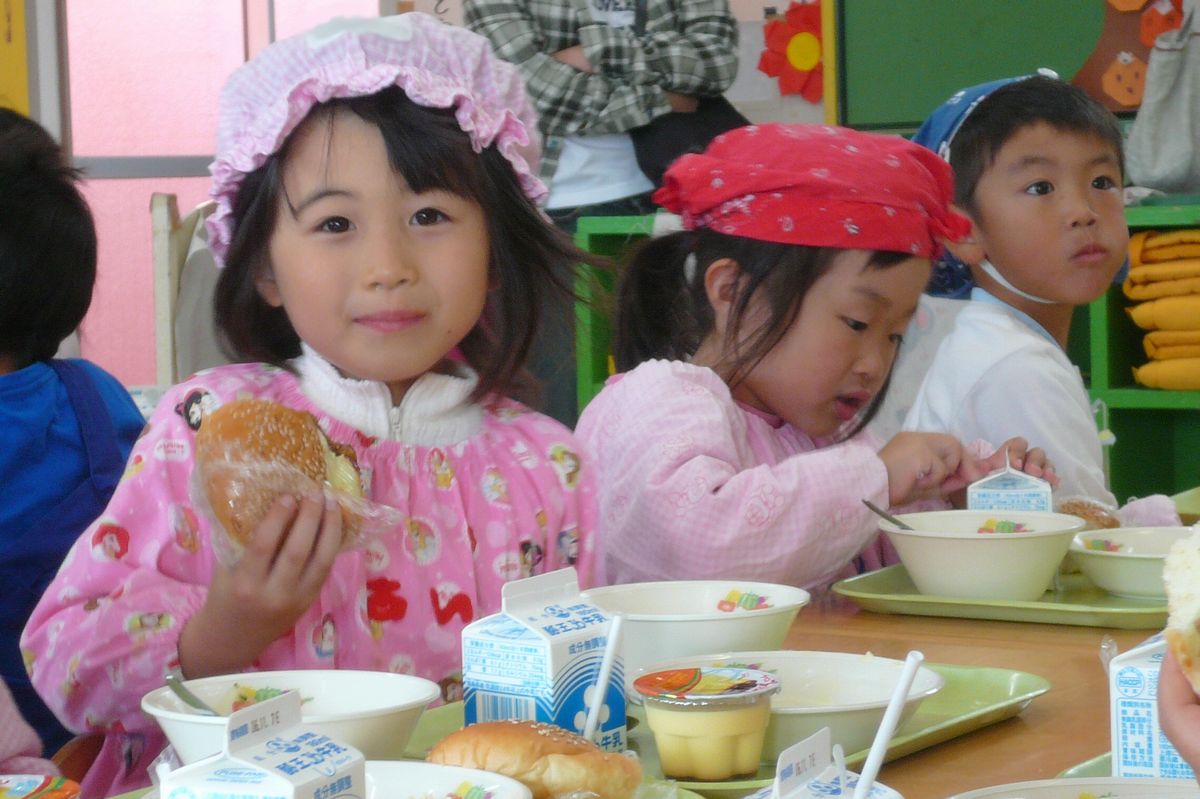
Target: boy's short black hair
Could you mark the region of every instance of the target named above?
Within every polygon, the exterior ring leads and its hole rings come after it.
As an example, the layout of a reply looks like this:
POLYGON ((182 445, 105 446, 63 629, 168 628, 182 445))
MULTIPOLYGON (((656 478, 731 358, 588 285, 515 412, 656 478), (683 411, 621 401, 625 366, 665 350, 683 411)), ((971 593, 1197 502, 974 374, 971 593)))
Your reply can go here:
POLYGON ((1018 132, 1031 125, 1044 122, 1057 130, 1096 137, 1112 147, 1117 156, 1122 177, 1125 173, 1121 132, 1116 117, 1081 89, 1056 78, 1037 75, 1008 84, 992 92, 965 119, 950 145, 950 162, 955 174, 955 202, 972 216, 977 214, 974 192, 982 176, 991 165, 1001 148, 1018 132))
POLYGON ((63 340, 78 327, 90 306, 96 275, 97 246, 94 222, 89 207, 77 187, 78 173, 68 165, 58 144, 38 123, 14 111, 0 108, 0 354, 10 359, 16 368, 52 358, 63 340))

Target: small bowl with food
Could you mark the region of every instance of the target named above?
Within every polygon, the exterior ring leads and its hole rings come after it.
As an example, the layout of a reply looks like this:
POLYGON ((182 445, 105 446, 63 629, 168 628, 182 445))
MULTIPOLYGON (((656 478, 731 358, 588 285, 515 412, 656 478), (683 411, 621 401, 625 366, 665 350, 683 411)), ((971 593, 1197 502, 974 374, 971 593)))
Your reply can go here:
POLYGON ((358 748, 368 760, 393 760, 400 759, 424 709, 441 694, 437 683, 419 677, 385 672, 346 670, 294 670, 255 672, 185 680, 183 685, 222 716, 204 715, 188 705, 166 686, 147 693, 141 700, 142 710, 154 718, 185 765, 221 751, 225 735, 227 716, 231 711, 289 690, 299 691, 302 699, 302 722, 306 727, 358 748))
POLYGON ((1030 601, 1040 598, 1049 586, 1075 534, 1085 527, 1085 521, 1077 516, 1053 512, 947 510, 902 514, 896 517, 908 530, 884 519, 879 527, 887 534, 918 591, 923 594, 952 598, 987 600, 1030 601))
POLYGON ((1128 598, 1166 601, 1166 593, 1163 581, 1163 565, 1172 545, 1178 540, 1191 534, 1191 528, 1178 526, 1168 527, 1131 527, 1086 531, 1076 534, 1070 546, 1073 558, 1087 577, 1099 587, 1112 594, 1128 598))
MULTIPOLYGON (((832 743, 841 744, 845 752, 852 753, 869 748, 904 666, 903 661, 866 654, 819 651, 780 650, 735 652, 677 659, 651 665, 646 672, 687 668, 744 668, 769 672, 779 681, 780 689, 770 700, 771 707, 762 756, 764 762, 775 763, 783 750, 825 727, 830 727, 832 743)), ((909 690, 898 725, 908 719, 924 700, 940 691, 944 685, 943 676, 926 666, 920 666, 909 690)))
POLYGON ((631 686, 633 677, 646 665, 666 659, 733 650, 764 650, 780 648, 796 615, 811 600, 808 592, 794 586, 738 580, 698 580, 633 583, 594 588, 583 592, 585 598, 608 614, 623 613, 622 656, 627 683, 631 686))

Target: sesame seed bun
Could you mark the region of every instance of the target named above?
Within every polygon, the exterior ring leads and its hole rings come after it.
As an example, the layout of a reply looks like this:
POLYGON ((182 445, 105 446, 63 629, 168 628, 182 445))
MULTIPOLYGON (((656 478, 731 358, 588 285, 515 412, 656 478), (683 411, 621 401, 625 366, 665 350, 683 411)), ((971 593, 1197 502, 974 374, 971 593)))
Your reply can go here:
POLYGON ((1076 498, 1061 502, 1056 510, 1061 513, 1077 516, 1085 521, 1087 530, 1108 529, 1120 527, 1121 523, 1117 516, 1099 503, 1085 499, 1076 498))
MULTIPOLYGON (((244 547, 278 496, 287 493, 299 495, 318 490, 329 482, 331 473, 336 473, 336 480, 331 487, 345 496, 361 497, 362 493, 353 451, 348 447, 331 445, 310 413, 289 408, 276 402, 259 399, 239 399, 223 405, 205 417, 196 437, 196 456, 205 493, 216 519, 236 545, 244 547)), ((343 503, 341 507, 345 534, 353 534, 360 520, 343 503)))
POLYGON ((533 792, 533 799, 549 799, 579 792, 596 794, 601 799, 629 799, 643 780, 640 765, 632 758, 619 754, 605 752, 588 740, 554 725, 528 721, 501 721, 473 724, 446 737, 431 750, 428 756, 429 762, 482 769, 509 776, 525 784, 533 792))

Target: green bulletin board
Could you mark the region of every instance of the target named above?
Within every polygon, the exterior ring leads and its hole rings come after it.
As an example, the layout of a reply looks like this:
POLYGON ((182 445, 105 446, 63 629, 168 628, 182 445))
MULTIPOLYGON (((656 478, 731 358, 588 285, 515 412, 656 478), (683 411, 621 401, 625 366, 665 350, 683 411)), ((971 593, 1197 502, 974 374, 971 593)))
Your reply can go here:
POLYGON ((839 123, 861 129, 914 130, 929 113, 960 88, 999 78, 1031 73, 1039 67, 1050 67, 1066 80, 1074 76, 1093 50, 1103 27, 1105 0, 838 0, 839 123))

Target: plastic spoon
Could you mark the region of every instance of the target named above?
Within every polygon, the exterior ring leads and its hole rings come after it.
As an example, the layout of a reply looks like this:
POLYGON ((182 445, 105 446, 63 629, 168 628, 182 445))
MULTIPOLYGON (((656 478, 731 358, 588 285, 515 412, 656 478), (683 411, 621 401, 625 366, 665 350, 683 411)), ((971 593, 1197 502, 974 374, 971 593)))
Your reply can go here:
POLYGON ((900 529, 907 530, 913 530, 913 528, 896 517, 867 500, 863 498, 862 502, 873 512, 882 518, 890 522, 900 529))
POLYGON ((583 735, 589 742, 593 739, 600 721, 601 710, 605 704, 604 700, 611 677, 617 651, 620 645, 620 634, 623 617, 621 613, 616 613, 611 617, 606 643, 593 693, 592 701, 586 718, 583 735))
POLYGON ((182 680, 177 674, 168 672, 165 676, 166 686, 189 706, 199 711, 201 715, 216 716, 222 715, 188 689, 182 680))
POLYGON ((898 682, 894 689, 879 727, 865 761, 860 777, 853 794, 853 799, 864 799, 870 792, 899 719, 918 668, 924 659, 923 653, 915 650, 908 653, 898 682))

